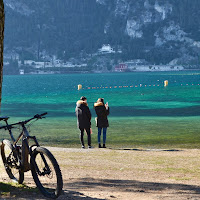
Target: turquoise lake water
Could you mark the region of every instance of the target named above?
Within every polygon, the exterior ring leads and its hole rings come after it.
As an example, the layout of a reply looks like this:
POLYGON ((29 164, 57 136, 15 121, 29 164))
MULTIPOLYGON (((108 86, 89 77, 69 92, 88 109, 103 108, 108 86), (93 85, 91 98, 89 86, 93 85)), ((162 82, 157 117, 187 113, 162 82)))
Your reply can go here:
MULTIPOLYGON (((46 75, 38 75, 4 76, 1 115, 7 115, 11 117, 9 122, 14 122, 18 120, 22 120, 30 117, 37 113, 48 112, 48 117, 35 123, 30 130, 45 144, 54 144, 64 146, 79 145, 78 132, 76 125, 76 118, 74 112, 77 100, 82 96, 86 96, 93 116, 92 122, 93 134, 93 143, 96 143, 95 113, 93 108, 93 104, 99 97, 103 97, 110 107, 110 114, 109 118, 110 126, 108 132, 108 143, 112 146, 127 147, 131 148, 140 147, 147 147, 151 148, 158 147, 175 147, 200 148, 200 72, 196 71, 186 71, 182 72, 164 72, 142 73, 87 74, 46 75), (169 80, 169 86, 164 88, 163 84, 164 80, 169 80), (77 91, 77 84, 83 84, 83 90, 77 91)), ((2 132, 0 137, 6 137, 8 133, 2 132)))

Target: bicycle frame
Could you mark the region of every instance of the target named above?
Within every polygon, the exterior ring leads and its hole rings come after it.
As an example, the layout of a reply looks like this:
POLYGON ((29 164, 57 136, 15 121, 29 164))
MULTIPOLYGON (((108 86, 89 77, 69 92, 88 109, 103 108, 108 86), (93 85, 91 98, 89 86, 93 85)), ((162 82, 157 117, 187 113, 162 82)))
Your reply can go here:
MULTIPOLYGON (((38 147, 40 146, 35 136, 30 136, 30 135, 25 125, 29 122, 34 119, 42 119, 41 117, 47 114, 48 113, 44 113, 40 115, 36 114, 34 117, 28 120, 24 121, 9 125, 7 121, 8 119, 9 118, 5 118, 5 120, 6 126, 4 126, 0 127, 0 129, 4 128, 9 131, 9 134, 12 140, 14 148, 12 151, 14 152, 17 148, 17 144, 22 137, 22 143, 21 147, 22 153, 20 163, 21 161, 21 170, 24 172, 26 172, 30 170, 29 154, 30 156, 30 162, 31 160, 31 159, 33 151, 33 147, 38 147), (20 125, 22 127, 22 131, 16 140, 15 139, 12 132, 12 128, 16 125, 20 125), (31 139, 34 141, 34 145, 30 146, 29 145, 29 139, 31 139)), ((46 168, 49 170, 49 167, 44 156, 45 155, 40 154, 42 159, 44 163, 46 168)), ((36 163, 35 162, 31 163, 33 164, 38 174, 41 174, 36 163)))
POLYGON ((21 124, 22 128, 22 131, 16 140, 15 139, 12 132, 11 128, 6 121, 6 125, 8 126, 8 130, 11 138, 13 142, 13 147, 14 145, 15 149, 12 150, 16 150, 17 144, 22 137, 22 152, 21 163, 23 172, 26 172, 30 170, 29 155, 31 156, 33 151, 32 148, 34 147, 38 147, 39 145, 39 144, 35 136, 30 136, 30 135, 27 129, 24 124, 21 124), (36 143, 30 147, 29 146, 29 139, 34 139, 32 140, 36 143))
POLYGON ((41 114, 37 114, 30 119, 12 124, 8 124, 7 120, 10 118, 6 116, 0 117, 0 121, 4 120, 3 121, 7 124, 4 126, 0 126, 0 129, 4 129, 8 131, 12 141, 6 139, 2 141, 1 152, 2 159, 7 173, 10 179, 19 183, 22 184, 24 180, 24 172, 31 170, 33 178, 36 184, 36 185, 43 194, 45 196, 49 198, 57 198, 61 193, 63 185, 62 175, 58 164, 55 158, 49 150, 45 148, 40 146, 35 136, 30 136, 28 129, 28 127, 32 124, 26 125, 31 121, 35 119, 36 121, 45 117, 42 117, 48 113, 41 114), (17 124, 22 128, 19 135, 16 140, 13 134, 12 129, 16 127, 17 124), (45 185, 51 182, 42 181, 47 178, 51 179, 55 176, 53 181, 52 186, 47 186, 45 185))

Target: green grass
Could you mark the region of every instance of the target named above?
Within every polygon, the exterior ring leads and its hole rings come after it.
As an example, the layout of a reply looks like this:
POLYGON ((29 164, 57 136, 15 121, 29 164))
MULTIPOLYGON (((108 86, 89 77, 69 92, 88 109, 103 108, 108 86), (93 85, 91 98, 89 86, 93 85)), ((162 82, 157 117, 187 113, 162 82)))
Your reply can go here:
POLYGON ((192 179, 188 177, 170 177, 170 179, 178 181, 190 181, 192 179))
POLYGON ((4 183, 0 182, 0 196, 3 197, 5 196, 14 197, 20 193, 22 192, 26 192, 31 193, 31 192, 38 193, 38 189, 36 188, 31 188, 23 184, 8 183, 4 183))
MULTIPOLYGON (((125 117, 115 118, 109 117, 110 127, 108 128, 107 137, 107 143, 109 147, 116 148, 200 148, 200 117, 157 117, 125 117)), ((72 118, 49 118, 36 122, 31 128, 31 135, 35 135, 39 139, 40 144, 45 145, 53 146, 72 147, 80 147, 79 136, 79 131, 76 125, 76 117, 72 118)), ((94 120, 92 120, 92 126, 93 130, 92 139, 94 147, 97 143, 97 129, 95 126, 94 120)), ((0 131, 0 138, 8 138, 8 133, 4 131, 0 131)), ((15 131, 15 137, 18 133, 17 129, 15 131)), ((16 118, 12 121, 20 120, 16 118)))

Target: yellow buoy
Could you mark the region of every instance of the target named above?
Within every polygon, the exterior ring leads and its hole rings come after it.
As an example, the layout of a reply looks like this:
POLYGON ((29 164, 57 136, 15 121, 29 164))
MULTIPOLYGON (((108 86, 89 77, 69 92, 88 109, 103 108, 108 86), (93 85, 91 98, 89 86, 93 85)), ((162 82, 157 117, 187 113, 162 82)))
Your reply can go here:
POLYGON ((78 86, 78 90, 81 90, 82 89, 82 85, 80 83, 78 86))
POLYGON ((166 80, 165 79, 164 84, 165 87, 168 86, 168 80, 166 80))

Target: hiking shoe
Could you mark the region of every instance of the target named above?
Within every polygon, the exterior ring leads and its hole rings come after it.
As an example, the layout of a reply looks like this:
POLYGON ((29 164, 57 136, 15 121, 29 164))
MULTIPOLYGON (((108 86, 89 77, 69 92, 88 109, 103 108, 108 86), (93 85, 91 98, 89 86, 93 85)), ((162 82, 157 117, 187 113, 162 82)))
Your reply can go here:
POLYGON ((85 146, 80 147, 83 149, 85 149, 85 146))
POLYGON ((102 148, 101 144, 99 144, 99 148, 102 148))
POLYGON ((103 144, 103 148, 106 148, 105 144, 103 144))

